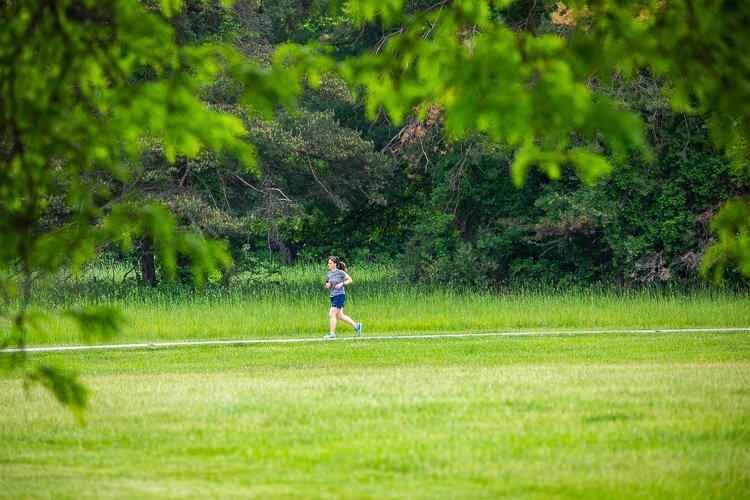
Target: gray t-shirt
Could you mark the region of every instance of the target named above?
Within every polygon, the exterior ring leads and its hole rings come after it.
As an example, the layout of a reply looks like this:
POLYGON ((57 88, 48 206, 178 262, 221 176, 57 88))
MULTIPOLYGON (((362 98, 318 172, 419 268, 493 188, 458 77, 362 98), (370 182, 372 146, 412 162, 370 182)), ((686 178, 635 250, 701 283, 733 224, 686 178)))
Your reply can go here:
POLYGON ((335 286, 336 285, 343 282, 346 277, 346 273, 341 270, 336 270, 327 272, 326 282, 331 284, 330 289, 330 296, 332 297, 346 293, 342 285, 341 289, 336 289, 335 286))

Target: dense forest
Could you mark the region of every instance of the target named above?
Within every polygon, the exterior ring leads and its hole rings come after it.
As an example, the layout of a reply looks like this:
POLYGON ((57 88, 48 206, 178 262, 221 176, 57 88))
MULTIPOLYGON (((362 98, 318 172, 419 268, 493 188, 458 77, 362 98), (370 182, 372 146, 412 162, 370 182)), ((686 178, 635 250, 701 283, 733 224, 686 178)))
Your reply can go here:
MULTIPOLYGON (((316 85, 305 84, 295 108, 274 106, 262 116, 247 111, 254 105, 243 98, 243 84, 221 71, 200 84, 200 99, 212 109, 238 117, 247 132, 244 140, 255 150, 255 169, 248 169, 232 152, 206 148, 196 156, 176 154, 159 139, 149 140, 127 164, 128 176, 97 175, 96 168, 84 175, 108 199, 144 205, 157 201, 177 217, 180 231, 197 230, 201 236, 225 242, 233 260, 223 279, 232 280, 232 274, 262 266, 324 260, 330 254, 341 255, 351 262, 394 262, 410 281, 434 285, 591 284, 694 283, 700 280, 698 268, 713 237, 707 226, 724 201, 749 192, 748 182, 710 142, 706 114, 674 111, 664 80, 643 69, 633 77, 590 78, 585 84, 597 97, 617 99, 625 109, 642 118, 648 147, 629 149, 612 171, 594 182, 569 165, 553 172, 530 171, 521 184, 511 173, 511 164, 519 149, 480 131, 456 133, 446 127, 444 110, 438 103, 396 122, 384 111, 368 112, 364 91, 328 74, 316 85)), ((287 43, 320 47, 335 60, 379 52, 400 27, 385 26, 379 17, 364 23, 355 22, 345 9, 331 12, 308 0, 238 1, 229 7, 217 1, 187 0, 176 14, 165 18, 180 46, 226 43, 260 67, 272 65, 274 54, 287 43)), ((563 37, 576 25, 576 12, 559 2, 519 2, 491 12, 492 21, 535 37, 551 33, 563 37)), ((151 236, 134 235, 137 244, 124 247, 113 244, 96 247, 98 255, 128 265, 128 277, 155 287, 164 280, 151 236)), ((46 232, 70 223, 71 202, 64 182, 50 195, 42 213, 46 232)), ((146 82, 159 77, 145 64, 129 78, 146 82)), ((438 9, 445 5, 414 1, 406 9, 438 9)), ((177 269, 187 270, 192 258, 178 251, 177 269)), ((728 282, 742 281, 730 268, 728 282)), ((216 123, 197 123, 198 127, 218 127, 216 123)))
MULTIPOLYGON (((609 175, 590 186, 567 168, 556 181, 540 173, 530 175, 523 187, 515 187, 509 168, 514 151, 476 133, 453 138, 444 131, 440 106, 432 106, 424 118, 414 115, 396 127, 382 112, 374 122, 367 119, 362 97, 337 78, 324 78, 319 88, 306 87, 296 113, 278 109, 270 119, 247 118, 240 103, 240 89, 230 79, 220 77, 204 86, 201 99, 242 119, 248 131, 247 139, 256 149, 260 174, 250 174, 230 156, 207 152, 194 159, 179 158, 170 164, 160 143, 152 144, 142 152, 136 175, 127 185, 112 186, 113 190, 160 201, 179 217, 180 224, 229 243, 236 273, 271 260, 282 264, 325 259, 330 253, 345 256, 351 261, 397 262, 410 279, 433 284, 503 285, 521 283, 579 284, 596 283, 693 282, 711 237, 707 224, 723 201, 748 189, 748 181, 733 173, 727 161, 710 146, 704 115, 673 112, 660 80, 644 72, 631 81, 616 77, 609 83, 588 82, 595 92, 619 98, 645 122, 652 158, 635 151, 609 175)), ((379 50, 390 32, 373 23, 358 28, 342 16, 311 15, 307 1, 236 2, 232 8, 192 0, 171 20, 180 43, 198 44, 216 39, 236 45, 246 57, 266 62, 279 44, 325 42, 337 58, 379 50)), ((498 13, 504 23, 536 33, 564 32, 570 22, 560 5, 521 3, 514 10, 498 13)), ((142 279, 156 285, 150 242, 146 238, 128 256, 118 252, 117 258, 132 262, 142 279)))

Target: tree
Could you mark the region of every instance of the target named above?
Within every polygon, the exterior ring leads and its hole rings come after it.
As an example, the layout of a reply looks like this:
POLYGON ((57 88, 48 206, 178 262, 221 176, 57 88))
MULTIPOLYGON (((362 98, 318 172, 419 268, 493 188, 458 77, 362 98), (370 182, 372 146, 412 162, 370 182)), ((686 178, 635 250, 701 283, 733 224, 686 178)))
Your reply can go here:
MULTIPOLYGON (((388 31, 374 53, 348 59, 338 69, 350 83, 367 89, 367 108, 372 119, 382 108, 398 123, 416 109, 422 119, 433 104, 445 109, 445 129, 450 136, 461 136, 469 132, 483 132, 495 141, 518 148, 511 167, 515 183, 520 186, 534 165, 552 178, 559 178, 563 166, 570 164, 585 182, 591 184, 634 149, 649 158, 640 120, 614 99, 593 91, 591 82, 607 82, 619 74, 631 78, 646 70, 666 79, 669 97, 674 110, 705 113, 709 118, 709 128, 714 145, 731 157, 736 170, 750 175, 750 86, 750 60, 744 54, 750 35, 744 28, 750 21, 750 4, 718 0, 689 0, 684 2, 592 0, 576 0, 570 3, 454 0, 430 3, 387 0, 377 3, 351 0, 342 7, 356 24, 380 22, 388 31), (538 10, 553 11, 559 22, 557 33, 536 34, 538 10), (524 12, 526 19, 514 24, 505 21, 524 12)), ((706 254, 704 273, 713 267, 718 278, 727 262, 733 260, 744 277, 750 274, 750 199, 746 194, 727 202, 711 224, 719 239, 706 254)))
MULTIPOLYGON (((178 45, 167 19, 181 7, 181 0, 161 0, 158 5, 147 5, 134 0, 11 0, 0 7, 0 192, 0 291, 6 300, 0 313, 12 317, 12 329, 2 343, 19 347, 21 352, 11 361, 26 367, 24 349, 33 318, 28 308, 35 280, 67 264, 75 273, 96 256, 96 249, 114 242, 126 248, 142 238, 152 241, 163 271, 174 276, 179 254, 190 259, 193 278, 199 282, 230 263, 226 247, 195 232, 178 232, 176 220, 162 205, 126 195, 116 196, 110 187, 131 177, 131 167, 146 144, 156 140, 162 144, 167 161, 195 157, 203 150, 219 150, 254 171, 254 149, 244 140, 245 128, 238 118, 211 108, 198 98, 199 86, 222 72, 240 82, 240 100, 254 112, 269 115, 277 104, 290 104, 301 86, 299 69, 276 61, 268 68, 246 61, 239 52, 222 44, 178 45), (48 226, 42 214, 56 202, 61 224, 48 226)), ((70 406, 80 418, 87 394, 74 376, 54 366, 25 368, 28 379, 49 387, 60 401, 70 406)), ((84 335, 94 331, 105 338, 117 332, 121 315, 105 308, 67 311, 78 322, 84 335)))

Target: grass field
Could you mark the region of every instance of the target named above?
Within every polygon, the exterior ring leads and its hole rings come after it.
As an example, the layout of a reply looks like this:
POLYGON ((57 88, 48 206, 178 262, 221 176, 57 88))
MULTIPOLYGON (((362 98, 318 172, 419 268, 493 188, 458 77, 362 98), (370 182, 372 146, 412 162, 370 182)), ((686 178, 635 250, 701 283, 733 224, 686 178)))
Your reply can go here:
POLYGON ((433 498, 438 497, 741 498, 750 488, 750 333, 684 333, 680 334, 607 334, 567 336, 338 341, 313 343, 30 354, 30 362, 61 363, 77 370, 92 391, 86 426, 81 428, 43 389, 33 388, 26 394, 18 377, 0 379, 0 486, 2 497, 260 497, 433 498))
MULTIPOLYGON (((355 281, 348 289, 345 311, 357 321, 364 322, 366 335, 396 335, 422 333, 479 333, 500 331, 738 327, 750 327, 750 292, 708 288, 690 293, 652 289, 645 291, 624 291, 617 289, 533 289, 493 292, 475 289, 431 289, 404 283, 395 277, 393 268, 369 264, 349 270, 355 281)), ((324 286, 325 266, 299 265, 276 269, 273 273, 237 276, 227 287, 215 285, 198 291, 185 287, 164 286, 154 290, 138 287, 131 283, 120 285, 122 268, 106 279, 108 271, 95 267, 79 281, 69 283, 67 288, 40 286, 31 309, 37 319, 30 326, 28 341, 29 346, 82 344, 80 332, 71 319, 59 313, 70 307, 105 304, 118 306, 126 316, 123 331, 106 343, 231 339, 320 337, 328 331, 328 298, 324 286)), ((11 330, 13 307, 7 309, 11 314, 2 315, 4 304, 0 303, 0 333, 11 330)), ((350 327, 341 323, 339 334, 352 334, 350 327)))
MULTIPOLYGON (((387 288, 365 282, 349 289, 345 311, 357 321, 363 322, 366 335, 397 335, 423 333, 470 333, 541 330, 696 328, 750 326, 750 294, 713 291, 694 293, 617 293, 597 291, 531 291, 493 294, 489 293, 387 288)), ((173 295, 156 292, 121 296, 49 301, 38 304, 32 309, 50 314, 38 321, 30 331, 28 341, 29 346, 81 344, 81 335, 72 320, 57 313, 72 305, 91 303, 115 304, 124 312, 126 322, 120 335, 106 341, 112 343, 173 341, 188 340, 320 337, 328 331, 328 299, 322 283, 314 282, 297 286, 287 283, 229 292, 211 291, 195 294, 183 292, 173 295)), ((11 318, 0 318, 0 331, 10 329, 11 318)), ((351 336, 352 329, 341 322, 338 333, 351 336)))
MULTIPOLYGON (((40 386, 25 391, 21 371, 12 372, 0 381, 0 497, 88 497, 439 498, 508 496, 530 498, 741 498, 750 488, 750 332, 638 333, 415 339, 383 339, 378 336, 513 331, 750 327, 750 293, 706 288, 695 292, 584 290, 531 290, 495 293, 479 290, 440 290, 410 287, 392 280, 388 268, 372 266, 351 272, 356 283, 349 288, 346 313, 364 323, 367 339, 296 344, 262 344, 28 354, 28 366, 46 363, 76 370, 91 392, 84 428, 40 386)), ((319 266, 286 269, 225 287, 211 286, 201 291, 169 286, 154 290, 116 285, 120 276, 113 274, 110 286, 97 278, 68 289, 42 289, 33 303, 28 346, 82 344, 76 325, 60 313, 67 308, 96 304, 114 305, 122 309, 127 323, 112 343, 232 339, 320 338, 327 330, 327 299, 319 266)), ((10 331, 14 303, 6 303, 0 331, 10 331)), ((353 335, 349 328, 340 324, 339 336, 353 335)))

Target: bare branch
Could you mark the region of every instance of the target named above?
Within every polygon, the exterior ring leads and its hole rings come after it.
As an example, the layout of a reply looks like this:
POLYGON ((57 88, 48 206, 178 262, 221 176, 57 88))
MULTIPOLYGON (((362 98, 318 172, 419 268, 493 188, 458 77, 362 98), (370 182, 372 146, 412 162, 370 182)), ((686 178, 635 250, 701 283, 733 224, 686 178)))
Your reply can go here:
POLYGON ((292 201, 281 189, 277 188, 268 188, 260 189, 253 185, 248 182, 237 174, 232 174, 236 180, 245 186, 259 193, 264 195, 271 196, 273 191, 279 194, 276 198, 281 201, 288 202, 292 201))
POLYGON ((348 208, 348 204, 343 200, 339 197, 327 189, 325 185, 319 179, 316 174, 313 166, 311 162, 308 162, 312 174, 317 183, 318 183, 329 196, 334 203, 339 209, 344 210, 348 208))

